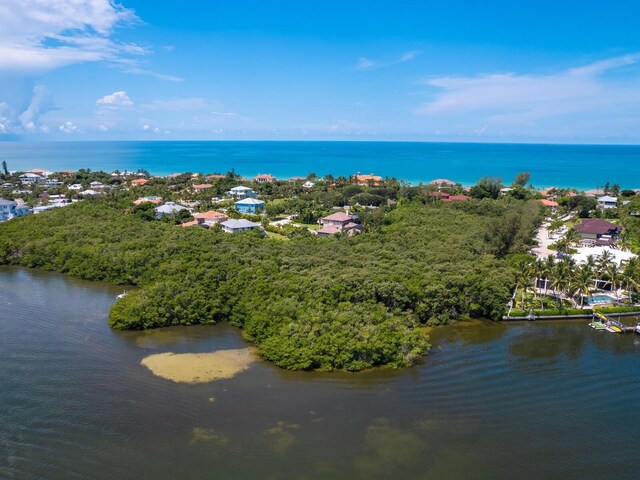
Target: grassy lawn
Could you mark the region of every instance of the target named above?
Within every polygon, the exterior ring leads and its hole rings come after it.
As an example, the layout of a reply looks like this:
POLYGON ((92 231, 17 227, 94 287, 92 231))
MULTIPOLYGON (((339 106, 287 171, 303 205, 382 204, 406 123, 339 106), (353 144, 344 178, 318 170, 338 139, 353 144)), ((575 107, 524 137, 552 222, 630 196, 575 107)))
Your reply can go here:
POLYGON ((271 232, 267 232, 267 236, 272 239, 282 241, 288 241, 291 240, 287 237, 283 235, 277 233, 271 232))

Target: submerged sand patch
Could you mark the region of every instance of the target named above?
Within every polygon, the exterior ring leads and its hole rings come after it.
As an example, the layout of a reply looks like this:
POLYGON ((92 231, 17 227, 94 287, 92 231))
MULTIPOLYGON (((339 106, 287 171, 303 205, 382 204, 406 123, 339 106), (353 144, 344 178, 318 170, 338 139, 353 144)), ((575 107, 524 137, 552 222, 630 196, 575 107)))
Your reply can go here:
POLYGON ((141 363, 159 377, 179 383, 204 383, 233 377, 248 368, 255 359, 255 355, 252 349, 248 348, 224 350, 208 353, 191 353, 177 354, 169 352, 151 355, 144 358, 141 363))

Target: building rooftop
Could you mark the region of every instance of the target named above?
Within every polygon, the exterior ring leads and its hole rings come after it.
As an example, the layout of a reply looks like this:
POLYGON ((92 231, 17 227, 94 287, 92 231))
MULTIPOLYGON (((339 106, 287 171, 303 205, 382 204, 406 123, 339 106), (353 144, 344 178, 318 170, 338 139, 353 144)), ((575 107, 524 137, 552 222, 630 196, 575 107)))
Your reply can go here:
POLYGON ((344 212, 337 212, 335 213, 322 218, 321 220, 343 222, 352 220, 351 216, 344 212))
POLYGON ((605 234, 613 230, 621 231, 623 227, 599 218, 593 219, 584 219, 580 224, 576 225, 575 230, 580 233, 598 234, 601 235, 605 234))
POLYGON ((247 228, 254 228, 259 226, 259 224, 250 221, 245 219, 231 219, 220 224, 225 227, 230 229, 247 228))
POLYGON ((234 203, 237 205, 264 205, 265 201, 253 198, 245 198, 247 199, 240 200, 234 203))
POLYGON ((195 214, 193 218, 200 219, 217 219, 223 217, 228 217, 224 214, 216 211, 206 211, 208 212, 203 212, 195 214))

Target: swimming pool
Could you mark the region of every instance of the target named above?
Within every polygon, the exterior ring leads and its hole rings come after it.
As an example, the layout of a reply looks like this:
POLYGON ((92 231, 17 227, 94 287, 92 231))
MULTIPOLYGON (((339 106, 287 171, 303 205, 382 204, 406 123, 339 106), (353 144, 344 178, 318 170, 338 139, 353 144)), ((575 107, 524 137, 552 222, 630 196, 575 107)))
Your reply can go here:
POLYGON ((608 295, 595 295, 588 299, 588 303, 593 305, 594 304, 602 304, 613 303, 617 300, 613 297, 608 295))

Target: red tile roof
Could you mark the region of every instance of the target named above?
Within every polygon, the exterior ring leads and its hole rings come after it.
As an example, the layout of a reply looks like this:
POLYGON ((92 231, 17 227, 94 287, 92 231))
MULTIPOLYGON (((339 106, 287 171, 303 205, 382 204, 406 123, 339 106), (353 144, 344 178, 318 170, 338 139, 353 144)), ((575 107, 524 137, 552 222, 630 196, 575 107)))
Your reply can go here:
POLYGON ((225 214, 215 211, 206 211, 208 212, 203 212, 195 214, 193 218, 200 219, 205 219, 218 220, 222 218, 226 219, 229 218, 225 214))
POLYGON ((451 195, 446 198, 441 199, 445 202, 462 201, 464 201, 469 200, 471 197, 464 195, 451 195))
POLYGON ((140 186, 145 185, 150 182, 148 181, 150 180, 146 179, 142 178, 144 179, 137 179, 130 181, 131 185, 136 186, 140 186))
POLYGON ((544 206, 549 207, 558 207, 559 205, 557 202, 545 199, 541 199, 538 201, 544 205, 544 206))
POLYGON ((208 189, 213 187, 213 185, 209 184, 194 184, 193 187, 196 190, 201 190, 208 189))
POLYGON ((321 221, 331 221, 342 222, 351 221, 351 217, 345 213, 343 212, 337 212, 322 218, 321 221))

